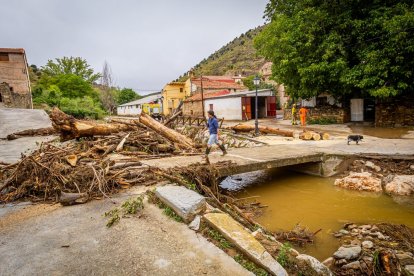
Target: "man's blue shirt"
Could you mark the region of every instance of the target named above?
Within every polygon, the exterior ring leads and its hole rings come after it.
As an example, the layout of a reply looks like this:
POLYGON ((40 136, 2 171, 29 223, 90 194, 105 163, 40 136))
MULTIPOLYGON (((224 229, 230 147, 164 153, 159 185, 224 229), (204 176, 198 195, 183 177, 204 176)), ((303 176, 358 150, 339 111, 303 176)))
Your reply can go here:
POLYGON ((217 134, 218 128, 218 121, 214 116, 213 118, 209 118, 207 123, 208 125, 210 135, 211 134, 217 134))

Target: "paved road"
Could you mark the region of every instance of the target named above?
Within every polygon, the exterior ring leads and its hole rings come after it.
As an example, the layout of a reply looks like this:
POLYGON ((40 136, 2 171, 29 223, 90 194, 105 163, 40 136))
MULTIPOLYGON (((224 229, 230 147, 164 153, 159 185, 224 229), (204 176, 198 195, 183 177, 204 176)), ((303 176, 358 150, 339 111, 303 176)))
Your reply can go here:
POLYGON ((8 206, 0 208, 0 254, 1 258, 0 275, 163 275, 251 275, 230 257, 205 239, 191 230, 184 224, 176 222, 162 214, 161 210, 150 204, 146 204, 144 215, 140 218, 134 217, 121 219, 120 223, 108 229, 103 214, 118 205, 129 197, 144 192, 140 187, 129 189, 128 194, 120 195, 113 199, 116 203, 106 200, 93 201, 83 205, 64 207, 58 205, 8 206))

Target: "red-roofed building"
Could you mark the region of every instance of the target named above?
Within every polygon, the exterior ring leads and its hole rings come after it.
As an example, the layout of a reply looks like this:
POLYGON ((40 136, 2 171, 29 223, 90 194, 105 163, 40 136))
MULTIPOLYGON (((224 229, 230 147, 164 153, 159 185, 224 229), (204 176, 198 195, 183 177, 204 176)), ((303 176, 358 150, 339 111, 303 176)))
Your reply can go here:
POLYGON ((24 49, 18 48, 0 48, 0 108, 6 107, 19 108, 32 108, 32 101, 30 83, 28 71, 27 61, 24 49))

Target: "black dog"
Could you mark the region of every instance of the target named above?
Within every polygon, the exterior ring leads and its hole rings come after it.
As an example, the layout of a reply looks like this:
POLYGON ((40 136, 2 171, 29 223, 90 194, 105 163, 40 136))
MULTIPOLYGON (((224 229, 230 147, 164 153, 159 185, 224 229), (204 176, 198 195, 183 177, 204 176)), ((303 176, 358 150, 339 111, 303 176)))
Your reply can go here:
POLYGON ((357 142, 355 143, 358 144, 363 138, 363 136, 361 135, 349 135, 348 138, 348 146, 351 141, 357 142))

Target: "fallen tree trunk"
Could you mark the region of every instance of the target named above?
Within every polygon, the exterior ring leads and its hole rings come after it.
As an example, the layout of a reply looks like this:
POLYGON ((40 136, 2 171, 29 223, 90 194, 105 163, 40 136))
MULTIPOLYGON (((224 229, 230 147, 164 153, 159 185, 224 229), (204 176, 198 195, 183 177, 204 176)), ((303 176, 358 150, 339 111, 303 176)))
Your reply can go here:
POLYGON ((105 136, 123 131, 137 130, 137 127, 125 124, 98 124, 91 121, 83 121, 75 119, 74 117, 66 114, 57 108, 55 107, 49 115, 53 126, 56 130, 60 132, 61 140, 64 141, 82 137, 105 136))
POLYGON ((164 123, 165 126, 166 124, 166 126, 172 122, 175 118, 182 114, 182 111, 181 110, 177 112, 164 123))
MULTIPOLYGON (((268 134, 274 134, 283 136, 288 137, 293 137, 294 135, 293 131, 287 130, 281 130, 281 129, 264 126, 259 126, 259 130, 261 133, 268 134)), ((238 124, 238 125, 231 127, 231 129, 237 132, 248 132, 253 131, 255 130, 255 126, 253 126, 242 124, 238 124)))
POLYGON ((21 137, 34 136, 44 136, 56 134, 58 132, 52 127, 47 127, 49 128, 45 128, 31 129, 25 130, 7 135, 7 139, 9 140, 13 140, 17 139, 21 137))
POLYGON ((172 142, 176 143, 180 148, 185 149, 190 149, 195 147, 193 141, 189 138, 181 134, 174 130, 169 128, 155 120, 143 112, 142 112, 139 118, 139 121, 146 126, 158 133, 172 142))

